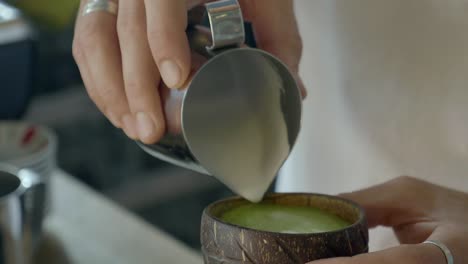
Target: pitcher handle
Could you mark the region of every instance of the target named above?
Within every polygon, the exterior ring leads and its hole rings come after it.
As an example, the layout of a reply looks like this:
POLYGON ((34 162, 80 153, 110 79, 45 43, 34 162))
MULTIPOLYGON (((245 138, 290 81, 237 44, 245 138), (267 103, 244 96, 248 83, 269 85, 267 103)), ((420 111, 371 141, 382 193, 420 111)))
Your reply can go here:
POLYGON ((206 9, 210 23, 212 38, 212 45, 206 48, 210 51, 230 47, 238 47, 245 43, 245 33, 243 15, 239 4, 237 0, 222 0, 205 4, 206 9))

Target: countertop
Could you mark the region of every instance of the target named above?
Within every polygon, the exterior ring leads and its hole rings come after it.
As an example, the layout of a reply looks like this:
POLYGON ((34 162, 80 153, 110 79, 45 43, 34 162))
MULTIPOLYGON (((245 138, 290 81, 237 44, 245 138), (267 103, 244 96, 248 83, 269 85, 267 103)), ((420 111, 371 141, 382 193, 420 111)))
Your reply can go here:
POLYGON ((82 184, 63 171, 56 170, 51 179, 51 210, 44 223, 44 238, 38 252, 35 263, 59 264, 133 264, 158 263, 169 264, 173 263, 194 264, 203 264, 200 254, 190 249, 167 234, 142 220, 128 211, 82 184))

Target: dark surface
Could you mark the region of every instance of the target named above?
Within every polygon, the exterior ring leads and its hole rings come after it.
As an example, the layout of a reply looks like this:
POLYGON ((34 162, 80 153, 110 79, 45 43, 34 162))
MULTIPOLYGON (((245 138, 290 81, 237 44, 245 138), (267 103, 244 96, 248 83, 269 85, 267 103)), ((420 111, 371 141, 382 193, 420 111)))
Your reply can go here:
POLYGON ((206 264, 213 264, 246 263, 253 264, 257 263, 296 264, 301 264, 320 259, 337 257, 352 256, 367 252, 369 239, 366 219, 362 210, 354 204, 341 199, 322 195, 300 194, 271 194, 265 199, 276 204, 307 206, 312 206, 337 215, 354 224, 344 229, 331 232, 308 234, 289 234, 259 231, 224 223, 216 218, 231 208, 247 202, 241 199, 231 199, 211 205, 204 211, 202 220, 201 235, 202 250, 206 264))
POLYGON ((138 214, 151 223, 169 232, 177 239, 182 241, 191 247, 197 250, 201 249, 200 236, 201 216, 204 208, 216 200, 228 197, 232 195, 230 191, 220 186, 219 187, 200 193, 182 196, 162 204, 158 205, 154 205, 136 212, 138 214))
POLYGON ((26 109, 29 100, 33 91, 33 75, 35 55, 35 46, 33 41, 29 39, 19 41, 0 45, 0 92, 0 119, 15 119, 20 117, 26 109))

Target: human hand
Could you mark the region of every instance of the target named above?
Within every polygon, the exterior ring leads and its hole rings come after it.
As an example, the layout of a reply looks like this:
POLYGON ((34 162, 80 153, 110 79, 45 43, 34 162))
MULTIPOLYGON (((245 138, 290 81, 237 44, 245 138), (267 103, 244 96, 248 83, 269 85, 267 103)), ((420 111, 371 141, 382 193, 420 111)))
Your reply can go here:
MULTIPOLYGON (((181 88, 187 80, 191 66, 191 59, 189 47, 185 32, 187 24, 187 10, 206 1, 202 0, 119 0, 119 10, 117 16, 103 12, 94 12, 82 17, 82 10, 88 1, 82 0, 76 24, 73 53, 88 93, 102 113, 118 128, 122 128, 129 137, 149 144, 158 141, 165 133, 167 125, 162 97, 165 92, 160 89, 168 89, 159 85, 162 80, 169 88, 181 88)), ((302 45, 294 14, 292 0, 240 0, 245 19, 253 23, 259 47, 275 55, 287 64, 295 75, 305 97, 305 89, 298 75, 298 70, 302 49, 302 45)))
POLYGON ((445 244, 452 252, 455 263, 464 263, 468 258, 468 194, 434 185, 423 181, 408 177, 401 177, 386 183, 357 192, 341 195, 344 197, 355 201, 364 207, 366 211, 370 228, 380 225, 392 227, 402 245, 378 252, 359 255, 354 257, 329 259, 312 262, 310 264, 372 264, 401 263, 410 264, 414 263, 437 264, 447 264, 444 254, 437 246, 429 244, 420 244, 426 240, 437 240, 445 244))

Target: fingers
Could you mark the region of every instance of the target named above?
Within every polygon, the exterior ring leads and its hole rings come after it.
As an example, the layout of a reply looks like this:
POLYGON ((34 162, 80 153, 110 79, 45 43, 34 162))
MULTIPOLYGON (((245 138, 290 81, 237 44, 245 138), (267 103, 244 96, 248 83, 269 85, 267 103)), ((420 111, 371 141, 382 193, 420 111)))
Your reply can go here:
POLYGON ((310 262, 310 264, 377 264, 375 263, 384 264, 404 263, 407 264, 418 264, 422 263, 429 264, 441 264, 446 263, 444 254, 435 246, 427 244, 418 244, 414 245, 404 245, 373 253, 359 255, 354 257, 341 258, 337 258, 310 262))
POLYGON ((119 5, 120 5, 117 25, 122 57, 123 71, 126 95, 132 115, 125 120, 134 124, 138 138, 143 142, 149 144, 156 142, 162 137, 165 131, 165 122, 161 105, 161 101, 158 89, 160 78, 157 67, 153 60, 150 48, 147 40, 145 7, 143 0, 120 0, 119 5))
POLYGON ((186 37, 185 31, 187 24, 187 4, 185 0, 145 0, 146 10, 147 31, 149 43, 153 56, 165 84, 170 88, 180 88, 184 83, 189 75, 190 67, 190 55, 188 41, 186 37))
MULTIPOLYGON (((103 12, 97 12, 91 13, 83 17, 80 10, 75 29, 75 35, 73 45, 73 54, 78 66, 87 90, 91 98, 104 115, 117 127, 123 126, 122 117, 129 113, 128 103, 125 95, 121 70, 120 51, 116 31, 116 16, 103 12)), ((86 1, 82 1, 82 9, 83 7, 86 1)))
MULTIPOLYGON (((181 107, 182 103, 186 90, 182 89, 170 89, 162 85, 160 88, 160 92, 163 99, 164 105, 164 111, 166 119, 166 129, 168 133, 176 134, 180 134, 182 132, 181 115, 181 107)), ((199 54, 193 53, 191 56, 192 65, 191 66, 191 72, 189 76, 189 79, 193 78, 194 75, 202 66, 208 59, 199 54)))
POLYGON ((255 34, 259 47, 273 54, 286 63, 294 75, 304 98, 307 94, 306 90, 299 76, 299 65, 302 54, 302 42, 295 17, 293 2, 292 0, 259 0, 253 1, 245 0, 241 0, 243 13, 245 18, 253 23, 255 34))
POLYGON ((352 200, 363 206, 367 214, 369 226, 373 227, 377 225, 381 225, 395 227, 402 226, 406 224, 421 222, 430 222, 429 216, 431 215, 436 192, 432 189, 430 184, 410 177, 400 177, 394 180, 359 191, 340 195, 345 198, 352 200))

